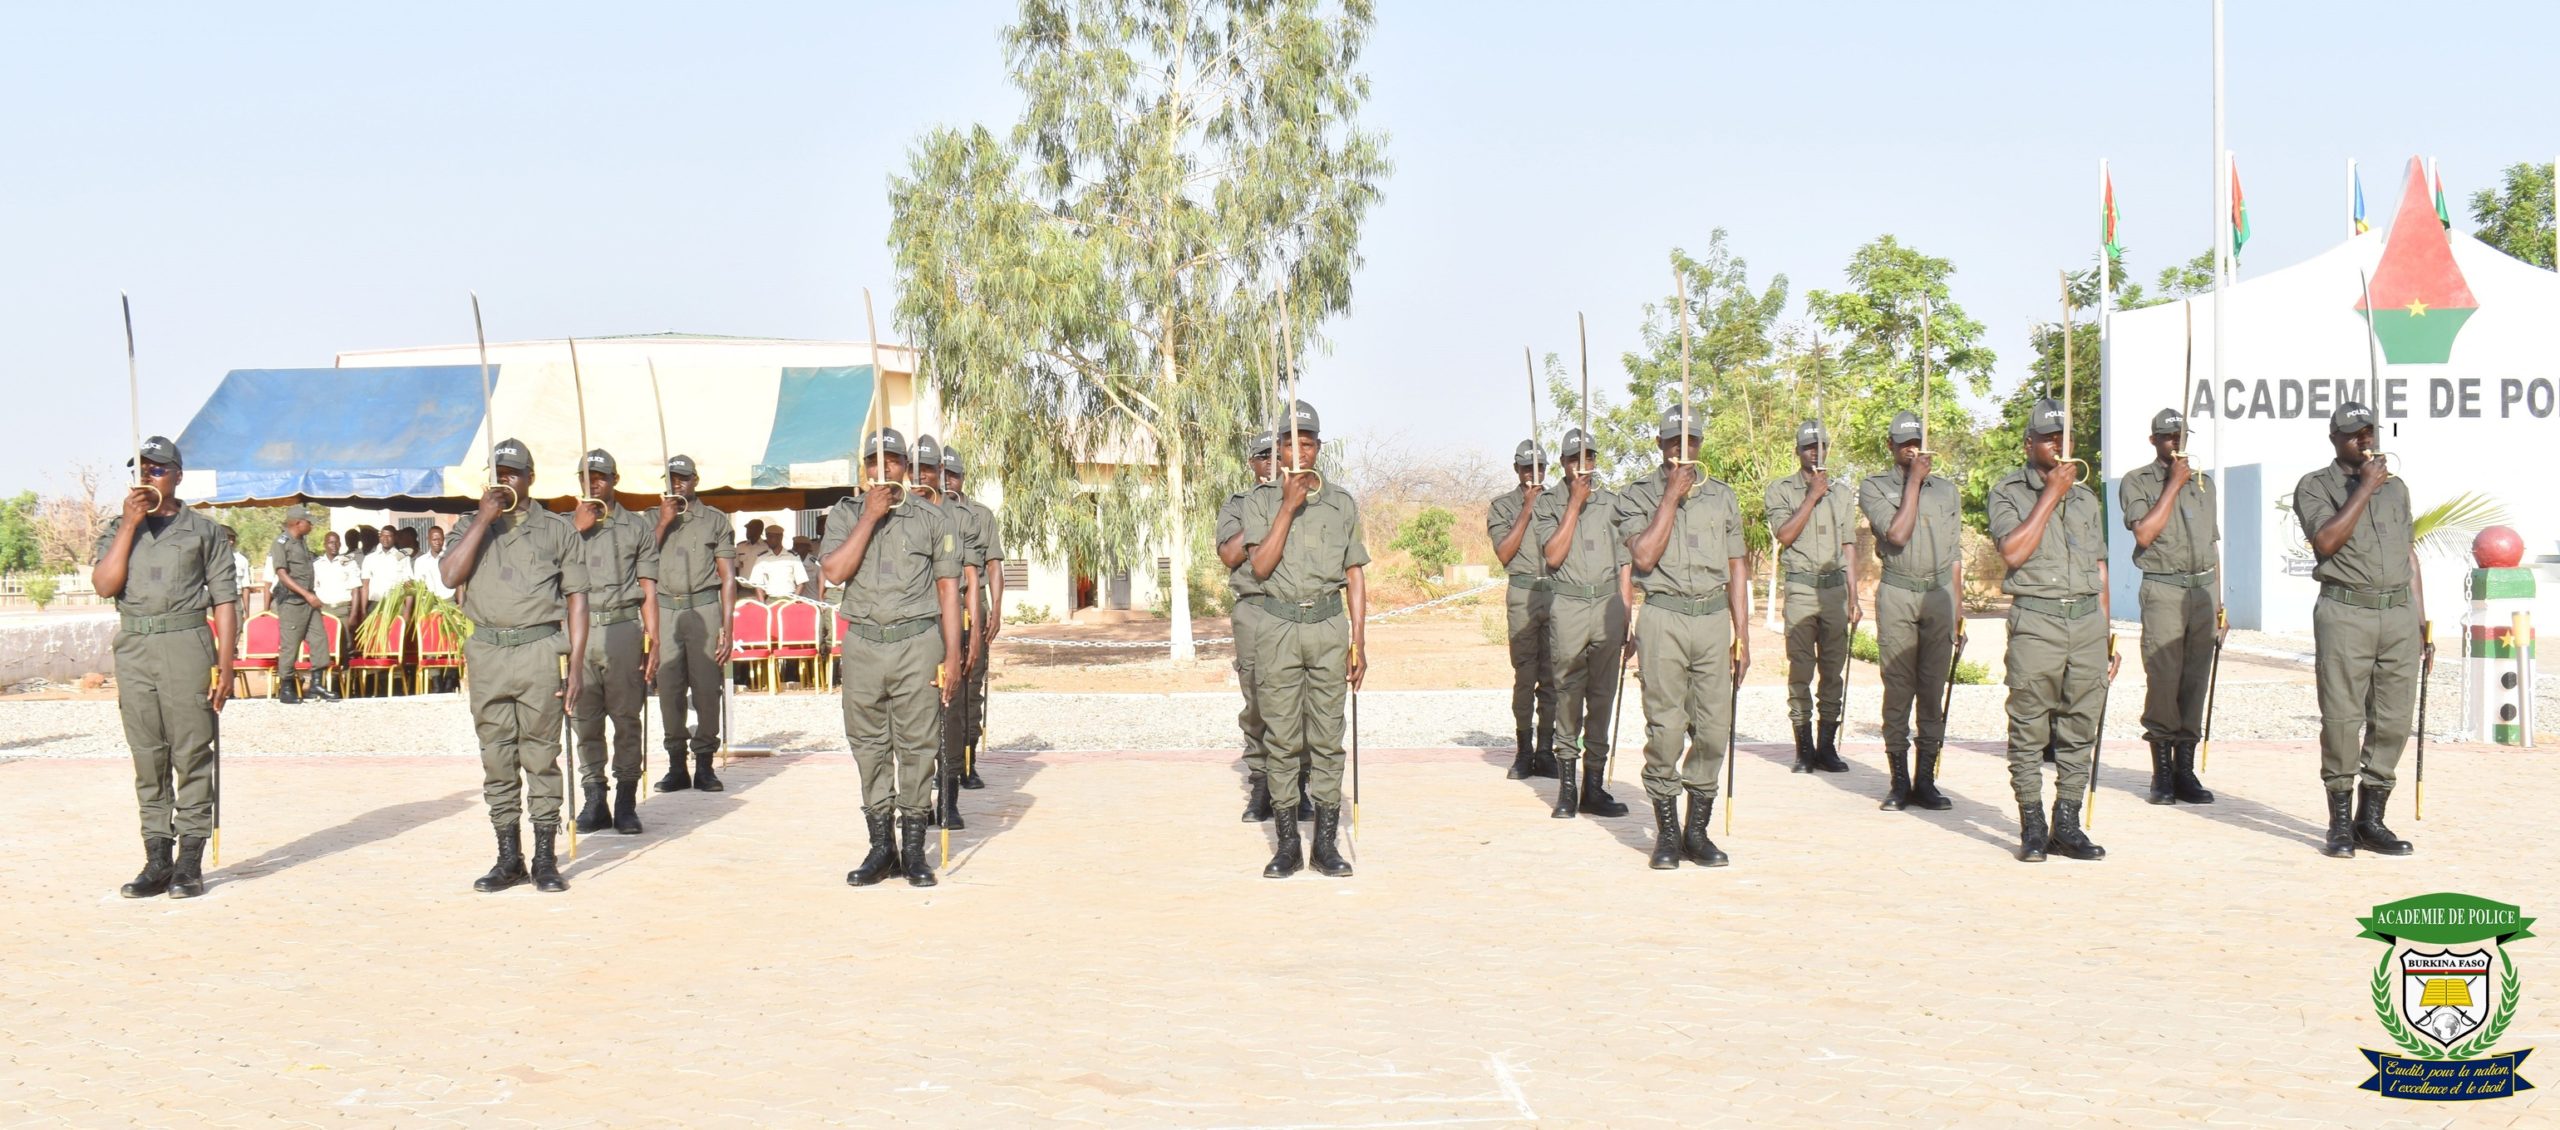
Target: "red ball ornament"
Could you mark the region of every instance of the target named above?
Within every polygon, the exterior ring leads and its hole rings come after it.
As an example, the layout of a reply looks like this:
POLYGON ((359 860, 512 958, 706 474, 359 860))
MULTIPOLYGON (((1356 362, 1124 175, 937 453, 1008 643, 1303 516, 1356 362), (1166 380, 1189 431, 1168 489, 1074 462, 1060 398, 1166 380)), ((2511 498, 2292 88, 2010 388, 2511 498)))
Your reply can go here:
POLYGON ((2482 568, 2512 568, 2520 564, 2524 551, 2524 544, 2519 532, 2507 526, 2492 526, 2480 532, 2475 538, 2472 549, 2476 564, 2482 568))

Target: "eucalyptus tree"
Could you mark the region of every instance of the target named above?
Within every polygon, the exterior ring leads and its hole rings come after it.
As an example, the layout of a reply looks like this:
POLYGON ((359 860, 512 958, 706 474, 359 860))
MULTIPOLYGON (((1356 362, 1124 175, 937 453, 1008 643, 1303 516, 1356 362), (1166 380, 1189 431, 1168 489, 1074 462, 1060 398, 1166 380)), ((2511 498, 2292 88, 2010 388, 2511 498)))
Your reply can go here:
MULTIPOLYGON (((1279 374, 1302 369, 1325 320, 1348 310, 1361 233, 1389 169, 1382 138, 1357 123, 1371 89, 1357 66, 1375 19, 1369 0, 1025 0, 1001 40, 1023 107, 1010 128, 935 129, 916 143, 907 173, 892 179, 892 244, 901 286, 897 317, 923 347, 941 406, 986 473, 1002 483, 1007 540, 1114 568, 1152 541, 1168 552, 1173 657, 1192 658, 1190 581, 1218 503, 1243 480, 1242 443, 1265 422, 1279 374)), ((1321 403, 1342 391, 1319 380, 1305 383, 1305 398, 1321 403)))

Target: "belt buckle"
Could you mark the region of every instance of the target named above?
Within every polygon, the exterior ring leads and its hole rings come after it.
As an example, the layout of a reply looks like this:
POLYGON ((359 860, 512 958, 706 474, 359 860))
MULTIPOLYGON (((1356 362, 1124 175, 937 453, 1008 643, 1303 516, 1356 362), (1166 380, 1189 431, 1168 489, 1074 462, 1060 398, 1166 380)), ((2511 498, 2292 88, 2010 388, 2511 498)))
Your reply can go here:
POLYGON ((1319 602, 1313 599, 1304 601, 1295 602, 1297 607, 1305 609, 1311 609, 1316 606, 1319 602))

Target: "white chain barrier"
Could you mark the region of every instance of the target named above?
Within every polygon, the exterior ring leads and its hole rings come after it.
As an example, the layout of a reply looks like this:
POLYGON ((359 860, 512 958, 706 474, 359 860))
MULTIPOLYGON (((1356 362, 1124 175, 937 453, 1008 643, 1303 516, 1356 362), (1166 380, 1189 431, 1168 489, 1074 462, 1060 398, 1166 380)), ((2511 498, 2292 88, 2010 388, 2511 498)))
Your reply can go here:
MULTIPOLYGON (((1013 644, 1087 650, 1131 650, 1170 649, 1171 640, 1135 641, 1092 641, 1018 637, 1009 634, 998 636, 993 642, 998 645, 1013 644)), ((1474 596, 1507 585, 1507 578, 1486 582, 1430 600, 1368 615, 1365 621, 1371 623, 1407 615, 1474 596)), ((1233 636, 1193 639, 1194 646, 1232 644, 1233 636)))

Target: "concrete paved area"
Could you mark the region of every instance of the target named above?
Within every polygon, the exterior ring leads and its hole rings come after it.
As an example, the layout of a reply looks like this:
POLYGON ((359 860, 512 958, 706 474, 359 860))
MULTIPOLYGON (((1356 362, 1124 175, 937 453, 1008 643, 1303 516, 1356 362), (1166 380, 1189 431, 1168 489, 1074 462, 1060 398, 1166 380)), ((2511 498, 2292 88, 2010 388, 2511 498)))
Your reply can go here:
MULTIPOLYGON (((2105 863, 2013 863, 2004 771, 1983 748, 1949 751, 1952 813, 1880 814, 1876 748, 1854 747, 1848 776, 1789 776, 1776 745, 1750 751, 1727 870, 1648 871, 1646 822, 1548 819, 1543 788, 1501 779, 1502 752, 1369 748, 1356 879, 1261 880, 1267 832, 1238 822, 1235 768, 1224 752, 1004 754, 992 760, 940 888, 843 886, 861 840, 848 757, 806 754, 737 763, 727 793, 652 798, 643 837, 587 836, 564 895, 471 893, 491 844, 468 757, 233 757, 224 860, 201 901, 121 901, 113 890, 138 864, 126 764, 106 757, 1 761, 0 1125, 981 1126, 1391 1127, 1465 1125, 2528 1125, 2551 1118, 2550 1089, 2458 1111, 2382 1100, 2354 1088, 2380 1035, 2363 988, 2377 950, 2353 921, 2377 902, 2451 888, 2560 915, 2560 860, 2547 831, 2560 757, 2432 749, 2426 822, 2397 811, 2416 857, 2322 859, 2314 756, 2300 743, 2226 743, 2215 751, 2212 808, 2145 806, 2134 756, 2120 746, 2095 816, 2105 863)), ((2505 1050, 2560 1041, 2560 990, 2528 989, 2505 1050)), ((2517 954, 2529 987, 2554 959, 2531 939, 2517 954)))

